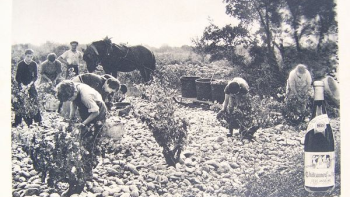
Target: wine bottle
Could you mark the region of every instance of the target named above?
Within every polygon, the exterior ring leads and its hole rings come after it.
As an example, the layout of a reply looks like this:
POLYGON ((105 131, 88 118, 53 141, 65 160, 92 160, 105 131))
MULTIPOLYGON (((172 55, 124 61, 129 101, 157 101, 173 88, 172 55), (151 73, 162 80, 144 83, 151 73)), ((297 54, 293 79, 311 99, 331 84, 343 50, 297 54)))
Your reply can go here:
POLYGON ((324 95, 324 85, 322 81, 314 81, 314 87, 315 91, 314 94, 314 100, 311 120, 308 125, 304 143, 304 186, 307 192, 328 192, 333 190, 335 185, 335 162, 334 141, 332 129, 330 125, 325 106, 324 95))

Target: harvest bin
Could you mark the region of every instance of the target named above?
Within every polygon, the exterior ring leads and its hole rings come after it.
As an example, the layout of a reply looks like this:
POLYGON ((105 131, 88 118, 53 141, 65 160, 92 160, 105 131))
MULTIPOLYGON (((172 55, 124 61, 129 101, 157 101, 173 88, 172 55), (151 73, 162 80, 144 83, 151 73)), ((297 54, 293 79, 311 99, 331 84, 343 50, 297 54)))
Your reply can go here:
POLYGON ((200 77, 192 76, 184 76, 180 78, 181 84, 181 89, 182 97, 189 98, 196 98, 197 95, 196 90, 196 85, 195 81, 196 79, 200 79, 200 77))
POLYGON ((204 101, 212 100, 211 87, 210 83, 212 82, 210 81, 215 81, 207 78, 202 78, 204 79, 198 79, 195 81, 196 85, 197 99, 200 100, 206 100, 204 101))
POLYGON ((127 116, 129 113, 132 107, 131 103, 125 102, 117 102, 119 103, 115 103, 115 107, 118 112, 118 115, 121 116, 127 116))
POLYGON ((119 102, 115 103, 115 105, 116 109, 123 109, 131 105, 131 103, 127 102, 119 102))
POLYGON ((224 90, 226 86, 229 83, 226 81, 212 81, 210 85, 211 85, 211 87, 212 101, 216 101, 221 104, 222 103, 224 102, 225 96, 224 90))

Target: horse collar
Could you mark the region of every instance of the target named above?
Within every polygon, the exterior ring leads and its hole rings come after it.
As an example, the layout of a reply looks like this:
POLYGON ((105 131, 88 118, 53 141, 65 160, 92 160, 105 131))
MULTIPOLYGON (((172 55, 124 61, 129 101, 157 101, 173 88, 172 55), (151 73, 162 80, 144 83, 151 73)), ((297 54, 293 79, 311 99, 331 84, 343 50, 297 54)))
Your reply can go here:
POLYGON ((93 49, 97 56, 98 55, 99 57, 99 54, 96 48, 92 43, 91 45, 90 45, 92 49, 93 49))

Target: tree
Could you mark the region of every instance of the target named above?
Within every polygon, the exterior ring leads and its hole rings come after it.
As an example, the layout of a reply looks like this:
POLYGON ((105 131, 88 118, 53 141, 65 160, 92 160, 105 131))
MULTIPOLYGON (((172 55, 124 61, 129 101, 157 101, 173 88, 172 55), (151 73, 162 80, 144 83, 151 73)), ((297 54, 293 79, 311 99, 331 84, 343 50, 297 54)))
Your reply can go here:
POLYGON ((306 26, 303 28, 298 32, 299 27, 301 26, 301 22, 303 14, 302 11, 301 7, 302 7, 303 0, 285 0, 286 2, 287 10, 289 10, 291 16, 290 19, 287 19, 286 22, 291 24, 291 25, 293 29, 293 36, 296 46, 297 52, 301 52, 300 41, 300 39, 305 31, 307 30, 309 26, 306 26))
MULTIPOLYGON (((263 45, 261 47, 266 47, 267 50, 259 51, 265 53, 265 57, 262 63, 267 64, 269 68, 266 68, 268 72, 272 77, 273 82, 270 84, 280 84, 284 80, 279 69, 279 68, 274 51, 274 41, 276 36, 280 30, 282 18, 279 12, 282 6, 281 1, 269 0, 225 0, 226 8, 226 13, 240 20, 241 22, 241 26, 247 29, 252 29, 258 24, 260 28, 255 32, 255 36, 259 38, 257 43, 255 41, 253 46, 263 45)), ((262 54, 258 54, 259 57, 262 54)))
POLYGON ((281 17, 278 12, 281 5, 279 1, 267 0, 243 0, 245 1, 237 0, 226 0, 226 13, 240 20, 243 27, 247 27, 252 26, 258 23, 262 29, 265 35, 261 36, 264 40, 264 44, 266 44, 268 50, 268 54, 273 55, 273 29, 280 27, 281 17))
POLYGON ((307 2, 306 0, 306 4, 304 7, 304 13, 306 18, 310 20, 311 19, 315 19, 316 23, 316 29, 315 35, 318 35, 317 51, 320 51, 326 35, 328 34, 326 33, 337 33, 337 23, 335 19, 336 15, 335 9, 336 5, 334 1, 335 0, 308 0, 307 2))
POLYGON ((192 40, 196 46, 195 51, 201 54, 211 54, 211 61, 215 60, 226 59, 233 63, 238 64, 243 64, 244 59, 240 56, 235 53, 236 46, 248 46, 250 42, 253 42, 246 29, 240 25, 236 26, 227 25, 221 28, 220 28, 212 23, 206 27, 201 38, 200 39, 192 40))
POLYGON ((214 60, 226 58, 234 64, 239 66, 245 72, 240 74, 246 77, 248 81, 251 80, 252 88, 256 90, 260 93, 274 95, 274 91, 284 86, 287 75, 291 68, 300 63, 306 64, 312 72, 319 72, 317 75, 324 76, 324 71, 320 72, 318 70, 327 70, 337 64, 337 43, 336 39, 337 33, 337 26, 334 0, 224 0, 227 14, 240 21, 239 25, 235 27, 228 25, 221 28, 212 23, 205 29, 201 38, 194 41, 197 51, 211 55, 211 59, 214 60), (249 62, 235 51, 239 43, 249 50, 249 62), (282 60, 280 66, 278 62, 275 48, 279 50, 282 60), (288 40, 294 41, 291 44, 288 40))
POLYGON ((293 35, 298 53, 302 52, 301 51, 300 40, 303 36, 308 36, 312 35, 318 37, 317 48, 316 46, 317 51, 320 51, 326 35, 328 34, 337 33, 337 24, 335 18, 336 14, 335 9, 336 4, 335 4, 334 0, 284 0, 286 9, 289 13, 290 16, 283 22, 290 24, 293 29, 293 35))
POLYGON ((303 63, 308 65, 312 72, 314 78, 323 78, 331 69, 337 65, 337 43, 336 39, 337 35, 337 26, 335 9, 336 5, 334 0, 284 0, 285 4, 286 15, 284 23, 291 26, 293 32, 291 36, 294 38, 296 51, 292 48, 293 46, 288 46, 288 50, 285 50, 283 62, 289 68, 297 63, 303 63), (304 41, 306 37, 306 42, 299 42, 303 39, 304 41))
POLYGON ((202 63, 203 62, 205 61, 205 57, 207 53, 206 54, 205 47, 206 47, 205 42, 201 39, 197 37, 198 38, 192 39, 192 43, 193 43, 196 45, 192 48, 194 52, 200 55, 201 59, 202 63))

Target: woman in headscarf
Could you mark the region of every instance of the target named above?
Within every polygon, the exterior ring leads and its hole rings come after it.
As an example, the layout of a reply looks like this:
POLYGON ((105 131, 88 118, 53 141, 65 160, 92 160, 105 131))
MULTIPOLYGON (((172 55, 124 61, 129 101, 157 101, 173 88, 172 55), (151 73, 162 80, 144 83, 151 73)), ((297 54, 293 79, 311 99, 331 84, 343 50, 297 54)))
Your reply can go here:
POLYGON ((313 96, 312 80, 311 75, 306 66, 302 64, 298 64, 290 73, 287 81, 286 92, 286 102, 288 110, 288 115, 289 119, 295 121, 299 122, 303 121, 308 112, 307 106, 313 96))

